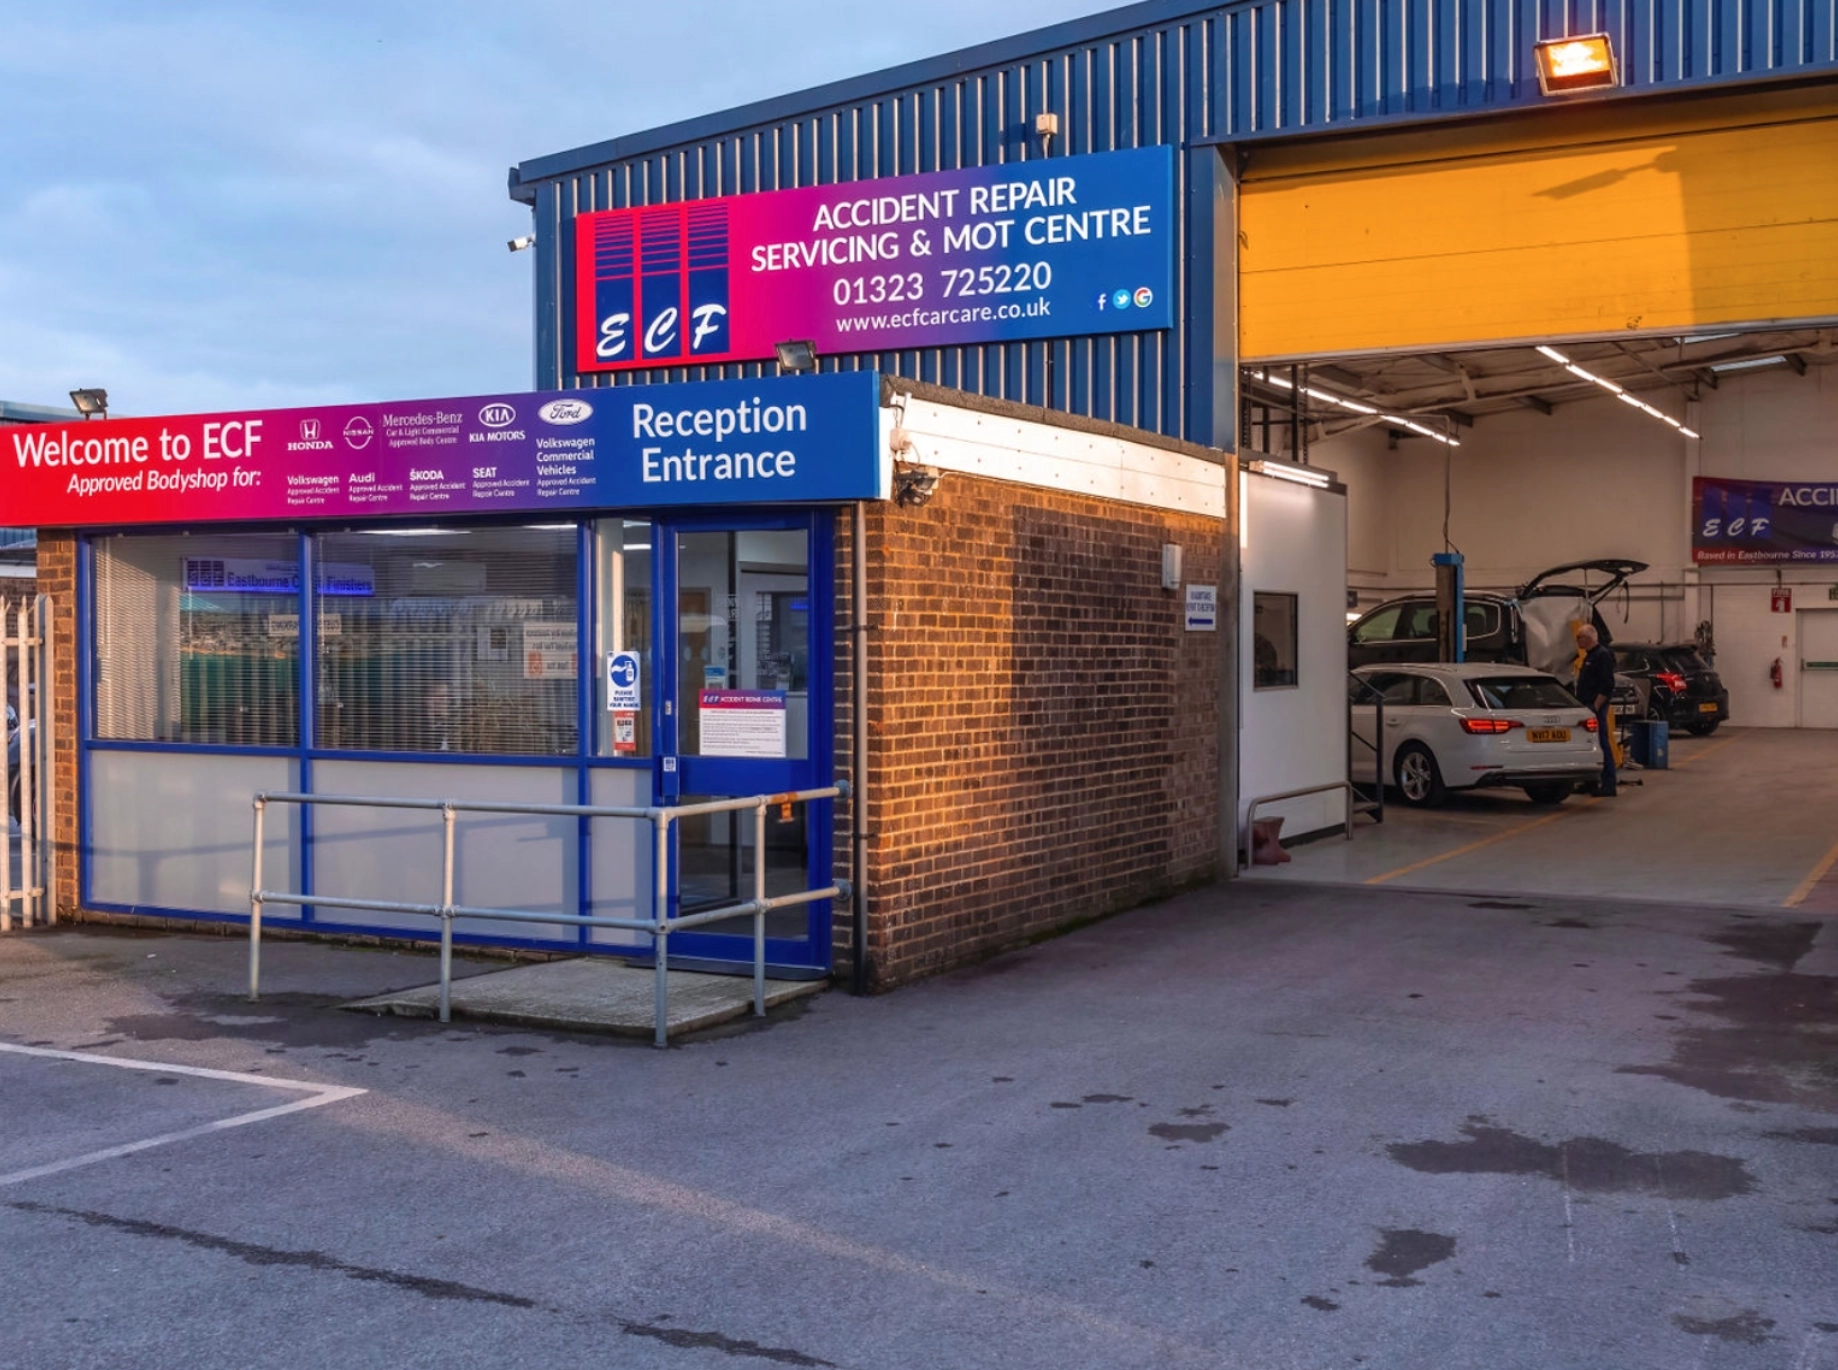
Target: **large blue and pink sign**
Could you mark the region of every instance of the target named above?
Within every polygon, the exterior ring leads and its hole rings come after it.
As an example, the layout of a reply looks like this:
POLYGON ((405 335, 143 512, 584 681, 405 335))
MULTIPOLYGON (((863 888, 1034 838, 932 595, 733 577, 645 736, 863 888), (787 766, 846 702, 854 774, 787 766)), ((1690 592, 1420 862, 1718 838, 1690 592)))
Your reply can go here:
POLYGON ((1838 564, 1838 482, 1781 482, 1699 477, 1693 479, 1694 527, 1692 541, 1693 561, 1699 565, 1773 566, 1799 564, 1838 564))
POLYGON ((840 354, 1172 327, 1176 223, 1172 148, 1158 147, 583 214, 576 218, 577 369, 582 372, 765 359, 781 341, 808 340, 823 354, 840 354))
POLYGON ((813 503, 886 497, 892 464, 879 437, 879 376, 865 372, 760 379, 9 427, 0 430, 0 525, 41 527, 398 517, 432 520, 454 515, 770 503, 813 503))

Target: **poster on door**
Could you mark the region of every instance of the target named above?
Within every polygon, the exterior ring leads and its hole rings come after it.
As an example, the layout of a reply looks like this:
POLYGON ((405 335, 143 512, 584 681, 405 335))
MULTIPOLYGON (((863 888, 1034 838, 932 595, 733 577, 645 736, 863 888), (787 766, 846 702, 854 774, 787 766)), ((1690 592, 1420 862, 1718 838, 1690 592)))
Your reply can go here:
POLYGON ((699 693, 700 755, 709 756, 779 759, 786 757, 786 693, 781 691, 704 689, 699 693))

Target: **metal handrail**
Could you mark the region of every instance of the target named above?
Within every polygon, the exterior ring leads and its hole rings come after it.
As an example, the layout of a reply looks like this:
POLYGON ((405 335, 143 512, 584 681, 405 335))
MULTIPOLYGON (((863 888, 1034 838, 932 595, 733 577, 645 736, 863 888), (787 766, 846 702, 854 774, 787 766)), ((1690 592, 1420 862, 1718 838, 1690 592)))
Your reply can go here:
POLYGON ((1253 799, 1247 808, 1244 829, 1244 839, 1239 848, 1240 867, 1248 869, 1252 863, 1253 834, 1256 810, 1262 805, 1334 790, 1341 790, 1346 794, 1344 836, 1349 842, 1353 837, 1354 802, 1355 792, 1352 783, 1347 779, 1260 796, 1253 799))
POLYGON ((259 791, 255 796, 250 929, 249 1000, 259 1003, 262 908, 266 903, 321 906, 436 917, 441 923, 438 1021, 450 1022, 453 922, 459 916, 582 927, 605 927, 647 932, 654 938, 654 1041, 659 1048, 668 1045, 668 939, 670 932, 742 916, 753 917, 754 965, 753 1015, 765 1016, 765 915, 773 910, 850 896, 850 883, 838 879, 826 888, 768 897, 765 888, 765 838, 767 809, 848 796, 847 781, 829 787, 671 806, 632 807, 506 803, 259 791), (655 835, 653 915, 650 920, 538 912, 454 904, 455 816, 462 811, 589 818, 608 817, 651 821, 655 835), (266 890, 262 883, 266 805, 270 803, 440 811, 443 823, 442 892, 438 905, 266 890), (673 918, 668 916, 669 827, 681 818, 751 809, 755 814, 754 897, 750 900, 673 918))
POLYGON ((1358 736, 1352 725, 1353 698, 1348 699, 1348 751, 1347 764, 1352 792, 1359 800, 1362 811, 1371 813, 1376 823, 1383 823, 1385 802, 1385 777, 1383 773, 1384 703, 1383 693, 1374 688, 1366 679, 1348 671, 1349 679, 1371 695, 1375 709, 1375 731, 1373 739, 1369 742, 1358 736), (1351 780, 1353 749, 1355 741, 1374 753, 1374 796, 1368 800, 1361 793, 1357 784, 1351 780))

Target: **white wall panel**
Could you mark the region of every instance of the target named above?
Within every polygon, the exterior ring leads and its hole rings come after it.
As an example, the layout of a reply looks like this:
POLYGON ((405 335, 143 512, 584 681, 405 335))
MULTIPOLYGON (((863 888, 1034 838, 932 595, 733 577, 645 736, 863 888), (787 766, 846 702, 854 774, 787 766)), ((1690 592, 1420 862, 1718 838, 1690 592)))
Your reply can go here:
MULTIPOLYGON (((1346 779, 1346 686, 1345 617, 1347 502, 1342 495, 1268 477, 1246 478, 1245 543, 1242 551, 1240 777, 1240 823, 1256 796, 1346 779), (1298 683, 1294 688, 1253 689, 1252 596, 1259 591, 1298 595, 1298 683)), ((1345 818, 1344 791, 1291 800, 1259 810, 1259 816, 1284 817, 1286 836, 1338 826, 1345 818)))

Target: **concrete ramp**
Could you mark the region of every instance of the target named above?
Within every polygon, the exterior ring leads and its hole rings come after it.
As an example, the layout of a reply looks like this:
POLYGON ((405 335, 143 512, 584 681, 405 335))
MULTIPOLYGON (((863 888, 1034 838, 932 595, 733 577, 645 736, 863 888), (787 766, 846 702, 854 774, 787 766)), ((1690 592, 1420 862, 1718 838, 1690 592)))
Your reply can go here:
MULTIPOLYGON (((453 1017, 552 1029, 650 1037, 654 1030, 654 971, 600 958, 581 958, 518 967, 454 980, 450 996, 453 1017)), ((669 1032, 674 1035, 710 1027, 751 1013, 752 978, 673 970, 669 973, 669 1032)), ((346 1009, 414 1017, 435 1017, 438 1010, 438 985, 430 985, 350 1002, 346 1009)), ((827 989, 827 981, 766 981, 767 1009, 827 989)))

